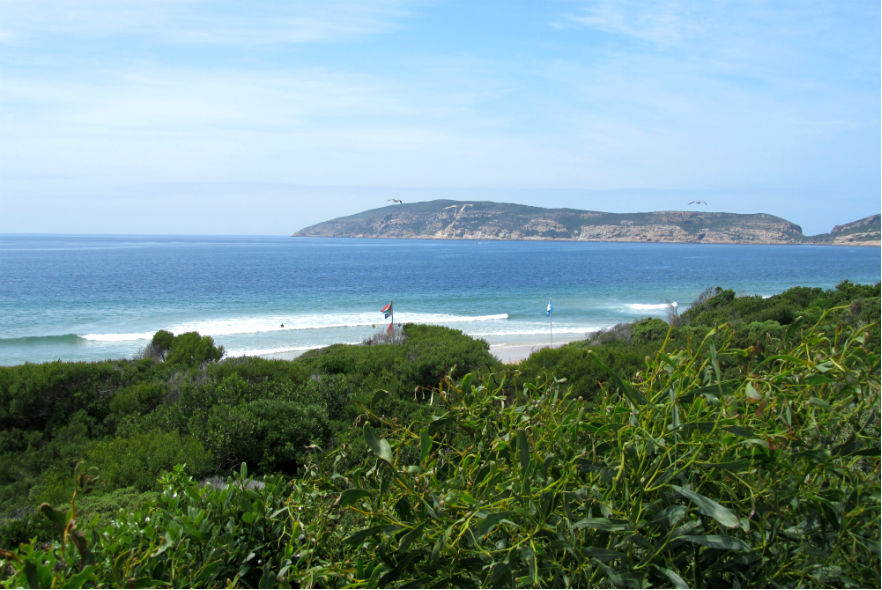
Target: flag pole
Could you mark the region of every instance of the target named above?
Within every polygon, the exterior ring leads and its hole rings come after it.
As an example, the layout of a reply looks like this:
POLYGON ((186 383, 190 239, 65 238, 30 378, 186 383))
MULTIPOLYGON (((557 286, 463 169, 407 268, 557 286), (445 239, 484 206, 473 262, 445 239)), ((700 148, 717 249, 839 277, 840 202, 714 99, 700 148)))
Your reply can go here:
POLYGON ((550 343, 550 347, 553 347, 553 329, 552 325, 553 311, 552 301, 549 297, 547 308, 547 313, 549 320, 549 329, 550 343))
POLYGON ((389 325, 386 331, 387 336, 391 334, 392 341, 393 345, 395 341, 394 326, 394 312, 393 301, 389 300, 391 301, 381 309, 381 312, 384 313, 384 318, 390 318, 391 320, 389 325))

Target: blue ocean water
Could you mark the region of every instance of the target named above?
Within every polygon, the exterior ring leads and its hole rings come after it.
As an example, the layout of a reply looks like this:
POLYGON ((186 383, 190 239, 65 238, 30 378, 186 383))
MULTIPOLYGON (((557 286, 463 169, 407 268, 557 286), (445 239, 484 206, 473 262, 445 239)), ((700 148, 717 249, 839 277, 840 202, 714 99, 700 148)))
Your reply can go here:
POLYGON ((335 343, 361 343, 387 326, 380 308, 392 300, 395 323, 416 322, 446 325, 487 341, 494 347, 556 343, 583 338, 589 332, 646 316, 666 317, 669 303, 678 302, 681 312, 707 287, 722 286, 743 294, 771 295, 797 285, 831 288, 845 279, 862 284, 880 281, 880 248, 805 246, 744 246, 681 244, 326 239, 278 237, 84 236, 0 235, 0 365, 56 360, 98 360, 136 356, 157 330, 194 331, 213 337, 229 356, 258 355, 292 358, 305 350, 335 343), (550 322, 545 309, 550 298, 554 306, 550 322))

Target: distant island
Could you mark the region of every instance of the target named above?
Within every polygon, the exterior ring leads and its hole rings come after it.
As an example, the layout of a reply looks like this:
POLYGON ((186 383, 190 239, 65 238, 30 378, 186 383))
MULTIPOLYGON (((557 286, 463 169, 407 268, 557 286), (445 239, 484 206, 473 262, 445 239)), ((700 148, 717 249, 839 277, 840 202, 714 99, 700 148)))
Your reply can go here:
POLYGON ((518 204, 476 201, 434 200, 426 202, 404 203, 397 201, 392 205, 330 220, 304 228, 294 233, 294 237, 333 237, 368 238, 490 240, 564 240, 568 241, 748 244, 815 244, 880 246, 880 214, 833 227, 829 233, 805 237, 800 226, 782 218, 763 213, 749 214, 697 211, 667 211, 636 213, 613 213, 562 208, 552 209, 518 204))

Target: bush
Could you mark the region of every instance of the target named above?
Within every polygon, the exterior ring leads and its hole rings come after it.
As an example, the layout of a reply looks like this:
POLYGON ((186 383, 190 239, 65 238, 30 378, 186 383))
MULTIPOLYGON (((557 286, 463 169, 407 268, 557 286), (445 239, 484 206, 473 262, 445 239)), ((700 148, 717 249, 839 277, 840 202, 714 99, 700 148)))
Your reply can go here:
POLYGON ((107 492, 124 487, 132 487, 139 491, 145 491, 153 488, 159 475, 177 464, 187 464, 189 472, 196 475, 205 474, 212 462, 210 453, 195 438, 172 431, 152 430, 129 438, 120 438, 99 442, 90 447, 85 455, 86 463, 97 468, 99 475, 99 488, 107 492))
POLYGON ((328 414, 324 406, 316 401, 303 399, 296 401, 273 399, 260 399, 232 406, 220 405, 210 408, 205 417, 200 416, 191 420, 190 429, 214 456, 213 471, 224 472, 244 462, 255 467, 261 473, 278 473, 295 474, 304 463, 310 452, 309 446, 313 444, 323 445, 329 436, 328 414))
POLYGON ((411 586, 422 587, 736 587, 879 586, 879 357, 865 352, 859 332, 845 335, 837 348, 819 332, 810 332, 805 342, 773 364, 756 365, 751 380, 728 380, 716 368, 717 359, 744 351, 703 347, 698 354, 680 350, 663 355, 637 384, 614 375, 602 389, 595 411, 557 387, 530 388, 513 399, 487 382, 448 384, 440 395, 445 409, 431 421, 377 432, 366 426, 364 436, 375 456, 346 477, 353 485, 341 493, 339 504, 364 517, 346 540, 353 569, 339 570, 345 577, 336 584, 363 587, 411 586), (466 433, 460 444, 439 441, 435 433, 450 423, 466 433))
POLYGON ((166 363, 193 367, 220 360, 223 355, 223 347, 215 347, 213 339, 208 336, 201 336, 195 332, 189 332, 174 337, 169 347, 166 357, 166 363))
MULTIPOLYGON (((16 550, 0 552, 0 584, 7 586, 522 587, 880 587, 879 354, 867 347, 866 326, 829 328, 827 319, 842 310, 822 316, 816 326, 781 327, 801 334, 796 346, 776 342, 768 358, 734 346, 734 329, 722 327, 688 347, 657 350, 637 377, 607 367, 598 350, 572 345, 564 354, 592 362, 606 374, 594 384, 592 403, 579 399, 580 392, 555 380, 521 381, 516 388, 498 374, 444 381, 412 421, 374 411, 387 400, 404 401, 382 391, 366 404, 357 430, 317 469, 306 460, 296 480, 250 478, 244 468, 224 486, 200 486, 179 467, 161 478, 162 492, 155 502, 114 518, 113 525, 90 529, 90 514, 40 507, 55 527, 51 545, 22 544, 16 550), (739 367, 739 375, 726 374, 726 367, 739 367)), ((227 422, 247 413, 254 438, 272 452, 282 440, 267 440, 307 412, 285 393, 276 399, 245 399, 226 411, 227 422)), ((130 440, 101 448, 106 465, 148 442, 130 440)), ((287 461, 295 447, 258 460, 287 461)), ((758 330, 774 330, 772 323, 753 325, 758 330)), ((246 395, 232 386, 224 395, 246 395)), ((93 505, 93 519, 106 512, 93 505)), ((296 427, 282 437, 291 441, 296 427)))

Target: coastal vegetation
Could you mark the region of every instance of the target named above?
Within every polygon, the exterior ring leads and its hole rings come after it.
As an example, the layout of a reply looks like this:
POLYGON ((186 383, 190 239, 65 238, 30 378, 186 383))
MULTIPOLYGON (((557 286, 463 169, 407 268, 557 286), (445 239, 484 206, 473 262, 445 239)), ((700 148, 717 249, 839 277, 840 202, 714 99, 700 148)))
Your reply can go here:
POLYGON ((226 359, 209 337, 158 332, 139 359, 86 363, 28 364, 0 369, 0 585, 10 587, 650 587, 880 587, 880 287, 845 282, 830 290, 798 287, 769 298, 738 297, 730 289, 709 289, 684 314, 621 325, 560 348, 541 350, 519 364, 502 365, 483 342, 443 327, 404 325, 396 342, 330 346, 288 362, 253 358, 226 359))

